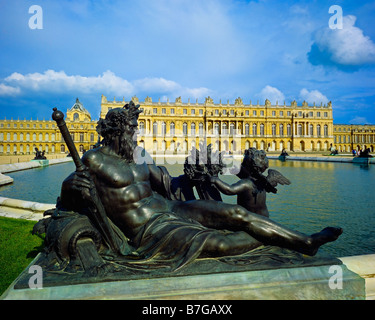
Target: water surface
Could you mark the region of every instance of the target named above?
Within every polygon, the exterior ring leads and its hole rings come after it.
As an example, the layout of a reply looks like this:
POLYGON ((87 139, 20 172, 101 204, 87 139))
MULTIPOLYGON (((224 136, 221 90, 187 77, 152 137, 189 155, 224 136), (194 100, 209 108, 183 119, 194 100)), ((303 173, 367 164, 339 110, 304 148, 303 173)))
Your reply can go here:
MULTIPOLYGON (((375 199, 374 195, 375 185, 375 165, 370 165, 366 167, 350 163, 315 162, 305 161, 286 161, 270 160, 270 168, 278 170, 291 181, 291 185, 277 187, 278 194, 268 194, 267 201, 270 214, 270 218, 284 225, 302 232, 310 234, 319 231, 327 226, 341 226, 345 231, 338 241, 323 246, 321 251, 333 254, 337 256, 346 256, 375 253, 375 199)), ((0 187, 0 196, 46 203, 55 203, 60 191, 62 182, 74 169, 74 163, 70 162, 62 164, 6 174, 14 179, 13 184, 0 187)), ((182 175, 182 164, 165 164, 172 176, 182 175)), ((223 180, 229 183, 233 183, 239 179, 234 176, 221 176, 223 180)), ((222 196, 225 202, 236 203, 236 196, 222 196)))

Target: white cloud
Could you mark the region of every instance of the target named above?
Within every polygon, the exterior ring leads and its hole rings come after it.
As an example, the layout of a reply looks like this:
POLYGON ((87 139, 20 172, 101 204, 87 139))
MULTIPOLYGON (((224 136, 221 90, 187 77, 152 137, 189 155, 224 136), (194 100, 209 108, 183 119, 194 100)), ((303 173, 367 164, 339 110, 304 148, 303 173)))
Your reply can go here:
POLYGON ((267 99, 270 100, 271 103, 274 104, 277 102, 280 104, 284 102, 285 98, 284 94, 281 91, 274 87, 267 85, 262 89, 260 93, 256 95, 258 97, 263 100, 262 103, 267 99))
POLYGON ((323 94, 321 92, 317 90, 313 90, 309 91, 305 88, 304 88, 300 91, 299 96, 300 100, 304 100, 310 104, 316 103, 318 105, 321 103, 325 104, 329 102, 329 99, 323 94))
POLYGON ((370 124, 365 117, 360 117, 358 116, 349 121, 349 124, 370 124))
POLYGON ((332 29, 326 28, 318 31, 315 36, 315 42, 318 46, 320 51, 330 54, 330 58, 333 62, 344 65, 358 66, 364 64, 371 64, 375 63, 375 44, 369 37, 364 35, 363 30, 355 26, 356 17, 351 15, 343 17, 343 29, 332 29))
POLYGON ((32 73, 24 75, 16 72, 5 78, 4 81, 8 84, 0 84, 0 95, 11 94, 15 95, 20 94, 22 90, 28 90, 40 92, 57 93, 72 92, 91 93, 95 94, 99 93, 131 96, 140 93, 167 95, 173 97, 179 96, 199 98, 209 95, 211 90, 203 87, 197 88, 192 88, 184 87, 173 81, 162 78, 147 78, 129 81, 120 77, 109 71, 104 72, 100 75, 87 77, 79 75, 68 75, 63 71, 48 70, 43 73, 32 73))
POLYGON ((4 84, 0 83, 0 96, 13 96, 19 94, 21 90, 19 89, 21 88, 9 86, 4 84))
POLYGON ((5 79, 6 83, 15 84, 24 89, 36 91, 56 92, 77 91, 87 93, 93 92, 98 90, 109 91, 112 93, 119 93, 130 94, 133 88, 129 82, 117 76, 112 71, 105 71, 102 75, 91 77, 86 77, 78 75, 68 75, 63 71, 48 70, 43 73, 32 73, 24 75, 15 72, 5 79))

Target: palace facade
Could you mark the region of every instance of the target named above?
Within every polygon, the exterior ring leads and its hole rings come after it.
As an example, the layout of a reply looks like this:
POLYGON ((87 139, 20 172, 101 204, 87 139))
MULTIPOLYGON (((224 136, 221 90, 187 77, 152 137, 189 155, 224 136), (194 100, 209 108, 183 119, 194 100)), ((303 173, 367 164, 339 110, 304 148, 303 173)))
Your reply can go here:
POLYGON ((364 150, 370 148, 370 152, 374 152, 375 148, 375 125, 360 125, 338 124, 334 124, 334 145, 336 149, 340 152, 351 152, 351 150, 364 150))
MULTIPOLYGON (((237 98, 233 104, 220 102, 215 104, 212 98, 207 97, 204 103, 192 102, 182 102, 180 97, 173 102, 154 102, 148 96, 143 103, 136 96, 131 99, 145 111, 139 115, 139 144, 152 152, 162 151, 167 152, 181 151, 186 152, 193 147, 198 147, 201 142, 211 143, 214 149, 236 153, 240 153, 246 148, 252 147, 269 151, 280 151, 284 149, 291 151, 327 151, 332 145, 334 140, 333 132, 332 104, 310 106, 305 102, 299 106, 294 100, 290 105, 280 104, 272 105, 268 99, 264 105, 250 103, 245 105, 241 98, 237 98)), ((123 106, 126 101, 108 101, 106 97, 102 95, 101 106, 101 117, 105 116, 109 109, 123 106)))
MULTIPOLYGON (((0 154, 16 155, 31 154, 35 153, 35 147, 47 154, 64 153, 68 153, 67 147, 57 126, 55 121, 50 118, 49 120, 16 120, 12 119, 8 120, 0 120, 0 154)), ((89 112, 84 107, 77 97, 75 104, 65 113, 65 121, 70 132, 77 149, 81 153, 92 148, 98 140, 98 136, 96 129, 97 120, 92 120, 89 112)))
MULTIPOLYGON (((329 151, 332 146, 340 152, 349 152, 353 149, 360 150, 368 147, 373 153, 375 145, 375 125, 333 125, 332 104, 308 105, 305 101, 300 106, 294 101, 289 105, 277 103, 273 106, 268 99, 262 104, 244 104, 241 98, 237 98, 234 103, 220 101, 216 104, 211 97, 205 98, 205 102, 192 101, 182 102, 180 97, 171 102, 154 102, 148 96, 143 102, 135 96, 131 99, 145 111, 139 115, 139 126, 138 143, 151 153, 188 153, 192 147, 199 147, 200 143, 212 144, 214 150, 242 153, 244 149, 251 147, 268 151, 281 152, 282 149, 299 152, 320 152, 329 151)), ((36 147, 47 154, 68 153, 66 145, 54 120, 23 120, 0 120, 0 155, 33 154, 36 147)), ((78 99, 65 115, 65 120, 77 149, 81 153, 94 147, 99 138, 96 129, 97 120, 92 120, 90 114, 78 99)), ((122 107, 128 101, 110 101, 102 95, 100 117, 104 117, 111 108, 122 107)))

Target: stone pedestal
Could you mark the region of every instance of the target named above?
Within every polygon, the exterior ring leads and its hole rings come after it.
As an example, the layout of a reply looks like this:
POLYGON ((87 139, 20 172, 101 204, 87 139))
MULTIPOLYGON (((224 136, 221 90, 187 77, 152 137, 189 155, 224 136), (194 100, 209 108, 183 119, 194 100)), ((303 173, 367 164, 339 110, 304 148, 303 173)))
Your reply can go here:
POLYGON ((115 299, 138 300, 144 299, 205 300, 253 300, 257 299, 268 300, 342 300, 365 299, 365 280, 357 274, 348 269, 344 264, 339 265, 329 265, 261 270, 194 275, 136 279, 132 280, 112 281, 96 283, 84 283, 80 284, 44 287, 40 289, 14 289, 17 279, 3 295, 2 299, 40 299, 44 300, 77 299, 115 299))

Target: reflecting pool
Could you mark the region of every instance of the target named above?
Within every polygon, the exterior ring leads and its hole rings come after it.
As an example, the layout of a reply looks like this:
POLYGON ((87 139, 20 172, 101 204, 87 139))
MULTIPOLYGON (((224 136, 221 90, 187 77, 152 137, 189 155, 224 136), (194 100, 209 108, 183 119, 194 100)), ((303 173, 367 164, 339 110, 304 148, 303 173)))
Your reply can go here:
MULTIPOLYGON (((267 201, 270 214, 270 218, 289 227, 309 234, 319 231, 326 226, 341 226, 345 231, 338 241, 327 244, 321 248, 321 252, 329 253, 339 257, 346 256, 375 253, 375 199, 374 195, 375 185, 375 165, 370 165, 366 167, 349 163, 318 162, 306 161, 287 161, 269 160, 270 167, 279 171, 291 181, 291 185, 277 187, 278 194, 268 194, 267 201)), ((0 196, 46 203, 55 203, 60 193, 61 183, 74 169, 74 163, 70 162, 62 164, 6 174, 15 179, 13 184, 0 187, 0 196)), ((183 173, 181 164, 165 164, 172 176, 177 176, 183 173)), ((239 179, 234 176, 224 175, 220 178, 229 183, 233 183, 239 179)), ((225 202, 236 203, 236 196, 222 196, 225 202)))

